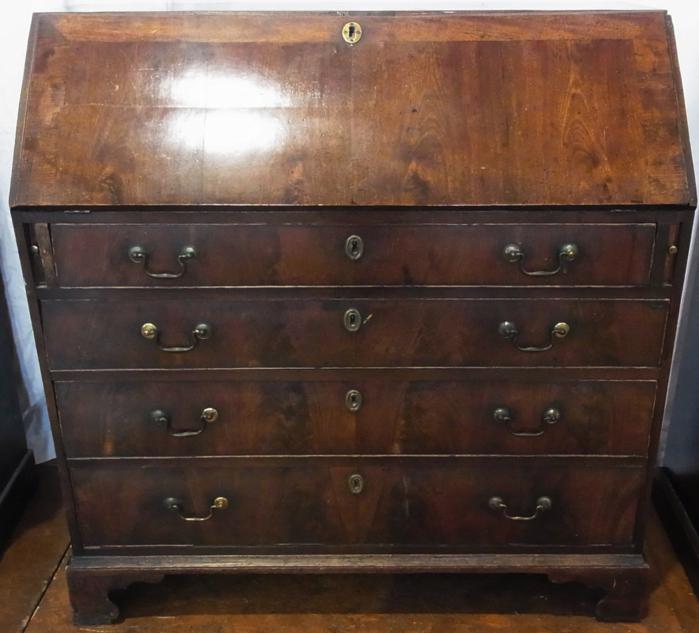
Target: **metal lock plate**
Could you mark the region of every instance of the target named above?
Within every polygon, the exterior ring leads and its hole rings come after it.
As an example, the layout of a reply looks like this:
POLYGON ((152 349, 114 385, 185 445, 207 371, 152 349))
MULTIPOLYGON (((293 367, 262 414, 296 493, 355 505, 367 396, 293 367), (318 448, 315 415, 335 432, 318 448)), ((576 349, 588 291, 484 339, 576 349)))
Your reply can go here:
POLYGON ((364 252, 364 243, 362 238, 357 235, 351 235, 346 239, 345 246, 345 252, 348 258, 354 261, 360 260, 364 252))
POLYGON ((364 486, 364 478, 359 474, 355 473, 348 476, 348 486, 351 493, 356 495, 362 493, 364 486))
POLYGON ((351 389, 346 392, 345 398, 345 404, 347 408, 350 412, 355 412, 359 411, 362 405, 363 400, 362 395, 360 391, 356 389, 351 389))
POLYGON ((362 28, 360 24, 352 21, 345 24, 342 29, 342 36, 345 42, 351 45, 355 44, 361 39, 362 35, 362 28))
POLYGON ((344 313, 343 322, 345 329, 350 332, 357 332, 361 327, 362 323, 362 319, 361 314, 358 310, 354 308, 350 308, 344 313))

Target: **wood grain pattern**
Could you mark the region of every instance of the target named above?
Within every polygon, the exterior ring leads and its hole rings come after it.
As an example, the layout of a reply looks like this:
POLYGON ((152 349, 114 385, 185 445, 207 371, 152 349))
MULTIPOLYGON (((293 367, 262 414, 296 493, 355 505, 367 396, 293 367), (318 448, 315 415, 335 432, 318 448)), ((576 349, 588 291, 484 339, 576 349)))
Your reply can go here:
POLYGON ((484 379, 459 382, 369 380, 359 375, 355 381, 327 380, 286 382, 153 382, 57 382, 56 387, 62 433, 68 457, 97 457, 284 454, 587 454, 646 455, 655 398, 656 383, 616 381, 504 382, 484 379), (179 438, 169 435, 164 424, 152 421, 150 411, 163 410, 170 415, 173 431, 202 428, 201 415, 205 407, 215 407, 220 417, 199 435, 179 438), (349 389, 357 389, 362 395, 362 407, 354 413, 345 406, 345 396, 349 389), (508 406, 514 415, 510 427, 493 419, 494 408, 508 406), (543 411, 554 406, 562 412, 560 421, 550 426, 542 421, 543 411), (539 432, 544 431, 539 437, 515 437, 511 432, 539 432))
POLYGON ((644 615, 646 566, 642 556, 648 501, 696 201, 680 82, 669 18, 664 12, 176 14, 39 14, 33 22, 19 119, 11 199, 66 495, 76 558, 70 577, 77 622, 102 623, 117 617, 110 590, 178 571, 533 571, 557 581, 581 581, 606 592, 595 611, 599 620, 638 619, 644 615), (581 255, 556 276, 530 278, 502 257, 505 243, 524 248, 527 269, 552 268, 562 242, 578 242, 581 255), (197 248, 182 279, 153 280, 127 256, 134 241, 148 250, 153 271, 171 270, 183 245, 197 248), (147 414, 165 408, 175 429, 191 428, 208 405, 217 407, 220 417, 197 436, 173 438, 147 414), (139 333, 145 322, 157 323, 163 345, 188 345, 193 327, 209 322, 212 336, 188 352, 165 353, 139 333), (514 321, 521 346, 546 346, 554 323, 567 322, 571 333, 540 354, 519 350, 498 331, 502 321, 514 321), (511 513, 528 515, 541 495, 551 495, 554 507, 531 521, 511 521, 488 506, 490 496, 502 496, 511 513), (232 503, 202 523, 184 522, 165 497, 177 496, 180 512, 205 516, 214 496, 224 494, 232 503), (562 416, 539 437, 515 437, 511 431, 538 429, 544 407, 559 407, 562 416), (364 38, 351 48, 340 39, 341 24, 353 18, 362 23, 364 38), (344 241, 351 232, 365 239, 365 254, 356 262, 345 256, 344 241), (346 410, 344 393, 358 387, 365 398, 359 413, 346 410), (349 308, 359 309, 360 331, 347 332, 342 317, 349 308), (510 408, 512 429, 492 418, 495 406, 510 408), (348 475, 362 474, 364 488, 351 493, 348 475))
POLYGON ((339 31, 350 16, 331 14, 166 14, 40 15, 35 19, 30 71, 26 79, 12 192, 12 206, 53 205, 442 205, 579 205, 690 204, 696 197, 688 178, 678 96, 680 89, 670 58, 664 12, 601 14, 357 14, 366 34, 355 47, 345 45, 339 31))
POLYGON ((84 225, 58 224, 51 227, 59 286, 127 286, 170 287, 174 286, 359 285, 444 285, 643 286, 648 284, 655 240, 655 224, 615 224, 603 225, 573 224, 518 225, 432 224, 427 212, 421 224, 399 224, 373 225, 328 223, 318 226, 275 224, 273 219, 260 218, 260 225, 209 224, 173 225, 84 225), (525 254, 524 266, 531 271, 552 271, 559 266, 558 254, 563 244, 574 243, 580 252, 573 262, 565 262, 560 274, 548 276, 528 276, 520 271, 518 263, 510 263, 502 256, 506 244, 519 244, 525 254), (188 245, 196 250, 195 258, 188 261, 186 270, 180 279, 153 279, 146 274, 143 265, 132 262, 127 255, 133 246, 140 246, 148 252, 147 269, 154 272, 179 272, 178 255, 188 245), (345 251, 346 240, 356 234, 363 242, 363 253, 357 261, 349 258, 345 251))
POLYGON ((51 369, 256 367, 523 366, 658 366, 668 307, 663 301, 503 300, 272 300, 268 301, 196 300, 194 295, 189 299, 122 301, 117 306, 110 301, 74 300, 42 302, 47 350, 51 369), (541 346, 549 342, 552 326, 563 320, 571 325, 571 333, 564 339, 556 339, 551 350, 535 354, 519 351, 498 332, 500 322, 514 321, 521 331, 520 344, 541 346), (142 338, 140 330, 142 323, 155 323, 163 333, 162 345, 188 345, 192 331, 199 322, 211 325, 211 338, 198 344, 190 353, 167 353, 159 350, 155 341, 142 338), (348 332, 342 323, 346 309, 357 308, 364 323, 358 332, 348 332))
POLYGON ((467 459, 367 458, 327 458, 277 459, 266 457, 241 461, 193 460, 168 463, 129 460, 74 462, 71 471, 84 545, 181 545, 262 546, 302 544, 312 546, 352 544, 408 546, 414 549, 453 547, 477 548, 511 544, 548 546, 567 545, 630 545, 643 469, 637 466, 619 467, 604 461, 586 464, 569 460, 566 465, 551 464, 545 459, 514 462, 493 458, 471 462, 467 459), (510 521, 488 507, 488 500, 495 495, 505 498, 512 513, 531 514, 540 495, 552 498, 552 509, 530 522, 510 521), (181 498, 187 513, 205 515, 214 496, 226 496, 231 504, 203 523, 187 523, 162 503, 166 497, 181 498), (364 490, 359 494, 350 493, 347 479, 354 472, 364 477, 364 490))

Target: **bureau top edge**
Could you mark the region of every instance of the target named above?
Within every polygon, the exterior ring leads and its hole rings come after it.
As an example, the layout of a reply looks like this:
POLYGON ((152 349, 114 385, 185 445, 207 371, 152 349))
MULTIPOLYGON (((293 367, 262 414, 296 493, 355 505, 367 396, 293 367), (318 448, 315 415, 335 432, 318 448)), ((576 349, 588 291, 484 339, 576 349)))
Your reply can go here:
POLYGON ((550 204, 486 205, 445 205, 441 204, 427 205, 402 205, 390 204, 376 205, 248 204, 244 203, 228 204, 193 203, 189 204, 117 204, 11 205, 10 212, 18 217, 23 214, 42 213, 69 215, 107 214, 113 212, 156 214, 164 212, 183 213, 278 213, 299 212, 358 213, 465 213, 488 213, 529 214, 537 212, 585 213, 602 212, 614 214, 686 212, 694 212, 698 209, 696 200, 681 204, 596 204, 592 205, 550 204))

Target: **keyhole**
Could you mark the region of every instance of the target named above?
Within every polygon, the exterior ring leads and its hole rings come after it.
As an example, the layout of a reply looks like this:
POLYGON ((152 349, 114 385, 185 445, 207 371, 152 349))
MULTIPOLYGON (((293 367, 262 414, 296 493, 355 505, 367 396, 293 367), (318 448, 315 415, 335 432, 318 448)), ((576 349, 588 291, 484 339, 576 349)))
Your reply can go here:
POLYGON ((364 478, 359 474, 355 473, 348 476, 348 486, 352 494, 358 495, 363 491, 364 483, 364 478))
POLYGON ((343 26, 342 33, 343 39, 350 45, 354 44, 360 40, 362 36, 362 31, 361 27, 358 23, 354 22, 348 22, 343 26))
POLYGON ((361 326, 361 315, 359 311, 354 308, 350 308, 345 312, 344 317, 344 325, 347 330, 351 332, 355 332, 359 330, 361 326))
POLYGON ((358 412, 362 405, 362 394, 356 389, 351 389, 347 391, 345 398, 345 402, 347 409, 351 412, 358 412))
POLYGON ((354 261, 358 260, 362 257, 364 250, 364 245, 363 241, 361 237, 357 235, 351 235, 346 239, 345 246, 345 250, 346 254, 350 259, 354 261))

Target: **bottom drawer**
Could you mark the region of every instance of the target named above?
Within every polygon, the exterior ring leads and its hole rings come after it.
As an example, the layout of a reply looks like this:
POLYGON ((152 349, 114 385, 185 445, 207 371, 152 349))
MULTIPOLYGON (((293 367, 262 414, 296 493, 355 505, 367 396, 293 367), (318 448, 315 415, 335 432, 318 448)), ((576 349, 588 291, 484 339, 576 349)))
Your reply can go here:
POLYGON ((632 542, 637 505, 646 469, 636 462, 602 458, 397 458, 269 458, 222 458, 175 460, 88 460, 72 463, 71 470, 79 524, 84 546, 172 545, 249 547, 296 546, 320 550, 342 546, 395 546, 434 550, 442 546, 463 549, 485 549, 496 546, 627 546, 632 542), (215 498, 226 498, 226 507, 210 509, 215 498), (532 518, 515 520, 505 515, 532 518))

